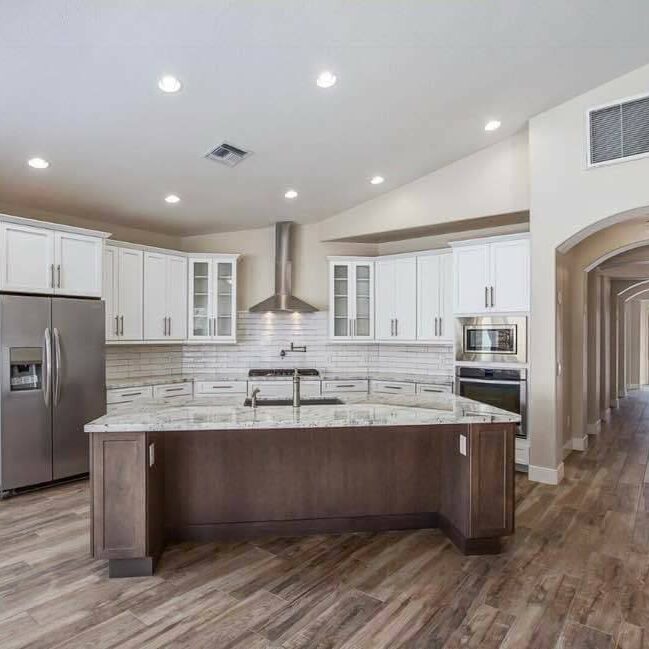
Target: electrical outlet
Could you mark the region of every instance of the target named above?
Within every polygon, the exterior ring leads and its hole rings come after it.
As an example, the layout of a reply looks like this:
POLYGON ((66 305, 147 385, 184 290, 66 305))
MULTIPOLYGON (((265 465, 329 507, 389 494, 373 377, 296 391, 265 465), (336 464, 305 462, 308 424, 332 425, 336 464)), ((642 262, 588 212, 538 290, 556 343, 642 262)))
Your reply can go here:
POLYGON ((155 445, 152 441, 149 445, 149 467, 153 467, 155 463, 155 445))
POLYGON ((467 455, 467 440, 466 436, 461 434, 459 437, 459 453, 465 456, 467 455))

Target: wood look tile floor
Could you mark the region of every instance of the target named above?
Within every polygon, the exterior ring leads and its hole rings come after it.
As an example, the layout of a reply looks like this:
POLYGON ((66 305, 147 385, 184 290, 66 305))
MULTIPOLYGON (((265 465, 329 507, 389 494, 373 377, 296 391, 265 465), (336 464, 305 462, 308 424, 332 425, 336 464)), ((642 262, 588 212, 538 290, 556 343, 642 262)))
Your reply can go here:
POLYGON ((254 543, 177 545, 166 551, 154 578, 108 580, 105 562, 88 557, 88 485, 81 482, 0 502, 0 648, 109 648, 206 647, 218 649, 284 649, 485 648, 648 649, 649 639, 649 392, 638 392, 624 401, 586 453, 573 453, 566 461, 566 480, 557 487, 532 483, 517 475, 517 531, 501 556, 463 558, 437 530, 267 539, 254 543))

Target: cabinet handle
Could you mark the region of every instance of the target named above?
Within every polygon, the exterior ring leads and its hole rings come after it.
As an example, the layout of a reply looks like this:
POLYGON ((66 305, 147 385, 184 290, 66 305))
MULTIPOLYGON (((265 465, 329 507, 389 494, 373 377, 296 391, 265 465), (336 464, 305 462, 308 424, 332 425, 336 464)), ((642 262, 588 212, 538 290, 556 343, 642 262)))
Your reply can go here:
POLYGON ((61 264, 57 265, 57 287, 60 288, 61 288, 61 264))
POLYGON ((119 316, 116 315, 115 318, 115 335, 118 336, 119 334, 119 316))
POLYGON ((488 308, 489 305, 488 300, 489 294, 489 290, 487 286, 485 286, 485 308, 488 308))
POLYGON ((436 316, 434 319, 434 335, 437 336, 438 334, 438 325, 437 323, 438 319, 436 316))
POLYGON ((172 334, 172 318, 173 317, 169 316, 168 321, 168 335, 171 336, 172 334))
POLYGON ((183 387, 179 387, 181 388, 165 388, 164 391, 167 392, 176 392, 183 391, 186 389, 183 387))
POLYGON ((217 319, 215 316, 213 319, 213 328, 212 326, 213 332, 213 336, 217 337, 217 319))
POLYGON ((398 336, 398 319, 395 319, 395 335, 398 336))
POLYGON ((384 388, 386 389, 390 389, 399 390, 404 389, 400 386, 385 385, 384 388))
POLYGON ((439 321, 439 325, 438 334, 440 337, 443 336, 443 318, 440 316, 438 320, 439 321))
POLYGON ((490 288, 491 308, 492 307, 494 307, 494 289, 492 285, 490 288))
POLYGON ((120 335, 124 335, 124 315, 120 316, 120 335))
POLYGON ((356 386, 353 384, 336 384, 335 387, 338 388, 352 388, 356 386))
POLYGON ((144 393, 141 391, 137 392, 122 393, 121 396, 124 397, 131 397, 140 396, 144 393))
POLYGON ((54 264, 51 264, 50 267, 50 274, 51 288, 55 288, 54 273, 54 264))

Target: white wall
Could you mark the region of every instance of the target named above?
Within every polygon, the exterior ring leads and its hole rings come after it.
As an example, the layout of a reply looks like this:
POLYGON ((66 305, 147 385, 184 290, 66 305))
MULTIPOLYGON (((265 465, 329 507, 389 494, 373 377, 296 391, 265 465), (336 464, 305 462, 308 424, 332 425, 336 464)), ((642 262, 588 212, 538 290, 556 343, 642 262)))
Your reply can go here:
POLYGON ((533 342, 531 347, 530 400, 531 464, 556 471, 556 478, 560 476, 559 466, 562 460, 562 435, 556 424, 557 400, 556 371, 556 332, 554 327, 546 326, 556 318, 556 273, 555 252, 558 246, 579 234, 587 235, 602 226, 607 218, 623 219, 626 213, 649 206, 649 158, 591 169, 586 168, 586 114, 588 109, 614 100, 644 93, 649 89, 649 66, 645 66, 531 119, 529 127, 530 157, 530 221, 532 266, 532 298, 531 327, 533 342))

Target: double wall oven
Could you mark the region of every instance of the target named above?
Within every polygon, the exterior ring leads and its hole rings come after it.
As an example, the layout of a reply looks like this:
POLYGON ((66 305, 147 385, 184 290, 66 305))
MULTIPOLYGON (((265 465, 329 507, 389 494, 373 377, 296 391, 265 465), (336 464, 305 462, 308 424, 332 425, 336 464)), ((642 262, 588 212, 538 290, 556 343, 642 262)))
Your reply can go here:
POLYGON ((455 387, 456 394, 519 414, 522 419, 518 435, 526 438, 527 397, 527 368, 522 366, 527 363, 527 317, 480 317, 460 318, 456 319, 456 360, 459 364, 456 368, 455 387))

